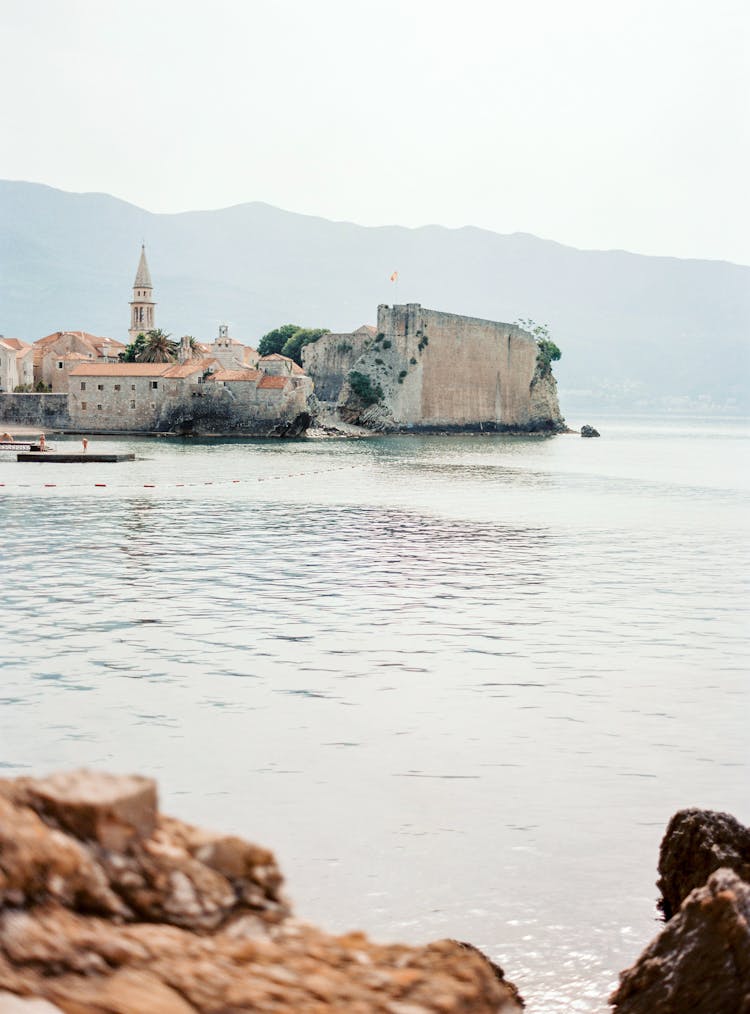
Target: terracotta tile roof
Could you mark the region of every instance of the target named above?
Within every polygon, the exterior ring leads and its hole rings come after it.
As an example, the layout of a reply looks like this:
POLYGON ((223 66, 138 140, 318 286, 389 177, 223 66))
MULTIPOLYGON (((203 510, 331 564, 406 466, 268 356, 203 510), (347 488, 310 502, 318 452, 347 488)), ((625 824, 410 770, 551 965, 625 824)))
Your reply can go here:
POLYGON ((181 364, 172 364, 168 370, 162 375, 166 378, 185 378, 204 371, 218 364, 214 357, 207 358, 193 359, 181 364))
POLYGON ((278 353, 273 353, 260 357, 260 362, 269 361, 277 361, 294 362, 290 358, 282 355, 278 353))
POLYGON ((206 379, 213 381, 221 381, 225 382, 244 381, 256 381, 264 375, 260 371, 253 369, 221 369, 206 379))
POLYGON ((15 349, 17 351, 26 351, 32 348, 32 346, 22 340, 15 338, 4 337, 0 338, 0 342, 7 347, 15 349))
POLYGON ((123 351, 126 347, 125 344, 116 339, 111 339, 107 338, 105 339, 98 340, 91 342, 95 348, 99 350, 106 346, 110 346, 123 351))
POLYGON ((95 376, 106 377, 129 376, 162 377, 166 379, 185 378, 210 368, 216 363, 216 359, 195 359, 183 364, 177 363, 103 363, 91 361, 76 367, 70 372, 70 376, 95 376))
POLYGON ((352 333, 357 334, 366 333, 372 336, 376 336, 377 332, 374 326, 363 324, 355 331, 352 333))
POLYGON ((81 341, 98 357, 102 357, 104 346, 109 346, 109 351, 114 350, 116 354, 123 350, 126 346, 118 340, 94 335, 81 331, 58 331, 42 338, 33 343, 34 355, 34 363, 35 367, 41 366, 45 355, 52 351, 55 343, 65 336, 69 335, 81 341))
POLYGON ((281 376, 277 376, 265 375, 258 386, 261 389, 283 389, 289 382, 288 378, 281 376))
POLYGON ((292 373, 296 375, 306 375, 305 370, 296 363, 297 362, 292 361, 292 373))
POLYGON ((122 343, 117 340, 103 336, 98 336, 82 331, 75 331, 67 330, 65 331, 58 331, 37 340, 34 344, 38 346, 43 346, 52 344, 64 335, 70 335, 94 345, 105 343, 116 345, 124 347, 122 343))
POLYGON ((66 355, 62 357, 63 361, 77 360, 84 361, 90 361, 90 357, 82 353, 73 352, 66 355))

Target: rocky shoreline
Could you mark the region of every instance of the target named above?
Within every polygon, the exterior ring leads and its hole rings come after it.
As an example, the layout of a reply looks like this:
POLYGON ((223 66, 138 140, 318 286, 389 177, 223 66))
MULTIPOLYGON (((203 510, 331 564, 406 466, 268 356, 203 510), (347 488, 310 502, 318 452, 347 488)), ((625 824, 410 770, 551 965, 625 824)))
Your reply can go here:
MULTIPOLYGON (((359 931, 335 937, 295 918, 282 890, 283 878, 270 851, 236 837, 204 831, 158 812, 156 784, 148 778, 77 771, 48 777, 0 780, 0 1014, 238 1014, 242 1012, 350 1012, 354 1014, 507 1014, 523 1010, 523 1000, 501 969, 469 944, 446 939, 421 947, 375 944, 359 931)), ((688 809, 672 818, 661 846, 659 887, 666 926, 622 978, 610 1001, 618 1014, 746 1014, 750 1009, 750 830, 728 815, 688 809)))

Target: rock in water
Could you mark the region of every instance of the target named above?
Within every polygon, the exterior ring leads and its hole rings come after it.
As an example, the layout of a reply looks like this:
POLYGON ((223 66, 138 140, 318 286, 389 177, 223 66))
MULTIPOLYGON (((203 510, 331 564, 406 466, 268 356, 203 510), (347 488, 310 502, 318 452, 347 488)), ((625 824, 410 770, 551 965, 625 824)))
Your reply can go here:
POLYGON ((750 1008, 750 887, 731 870, 721 869, 712 874, 706 885, 689 894, 678 913, 647 948, 632 967, 621 974, 619 987, 609 999, 618 1014, 747 1014, 750 1008))
POLYGON ((675 814, 670 821, 660 847, 658 887, 661 893, 660 907, 668 921, 679 910, 682 902, 692 890, 705 884, 711 874, 721 867, 731 869, 745 882, 750 883, 750 830, 730 814, 698 809, 685 809, 675 814))
POLYGON ((524 1007, 514 986, 478 952, 447 939, 424 947, 373 944, 360 932, 334 937, 294 919, 281 892, 282 877, 271 852, 236 837, 210 833, 158 813, 155 784, 150 779, 80 772, 43 779, 0 780, 0 1014, 205 1014, 216 1012, 387 1014, 511 1014, 524 1007))
POLYGON ((593 427, 589 425, 583 425, 580 431, 580 436, 588 438, 599 437, 600 433, 593 427))

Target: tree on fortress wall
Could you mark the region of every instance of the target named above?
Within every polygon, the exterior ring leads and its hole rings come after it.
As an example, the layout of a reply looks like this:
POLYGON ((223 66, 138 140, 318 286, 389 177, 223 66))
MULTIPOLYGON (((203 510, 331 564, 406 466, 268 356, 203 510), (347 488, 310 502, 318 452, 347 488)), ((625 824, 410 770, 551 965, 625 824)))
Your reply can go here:
POLYGON ((329 329, 325 328, 306 329, 300 328, 286 341, 282 349, 282 354, 292 359, 301 366, 302 362, 301 354, 304 346, 316 342, 323 335, 329 333, 329 329))
POLYGON ((171 340, 170 335, 161 329, 155 329, 137 335, 136 339, 130 344, 120 356, 122 362, 164 363, 177 361, 178 349, 177 343, 171 340))
POLYGON ((281 354, 292 359, 301 366, 301 354, 304 346, 316 341, 323 335, 330 332, 328 328, 306 328, 293 324, 286 324, 269 332, 262 337, 258 345, 258 351, 260 355, 281 354))
POLYGON ((270 331, 261 338, 258 347, 259 354, 263 356, 278 353, 280 354, 286 342, 297 332, 301 329, 299 325, 293 324, 287 324, 270 331))
POLYGON ((537 366, 540 376, 550 375, 552 362, 560 360, 562 353, 558 346, 551 338, 548 326, 538 324, 531 319, 525 319, 521 318, 514 323, 520 327, 532 334, 536 340, 538 349, 537 358, 537 366))

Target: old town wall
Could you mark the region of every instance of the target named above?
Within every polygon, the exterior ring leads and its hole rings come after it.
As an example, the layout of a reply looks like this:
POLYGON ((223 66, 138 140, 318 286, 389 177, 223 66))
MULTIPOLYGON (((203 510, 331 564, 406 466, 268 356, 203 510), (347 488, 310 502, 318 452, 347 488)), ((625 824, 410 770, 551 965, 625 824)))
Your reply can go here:
MULTIPOLYGON (((563 428, 553 376, 540 376, 537 367, 537 345, 534 337, 515 325, 425 309, 419 303, 378 307, 377 337, 352 367, 382 390, 382 408, 396 427, 420 428, 477 427, 530 430, 553 430, 563 428)), ((346 387, 342 395, 345 411, 355 400, 346 387)))

